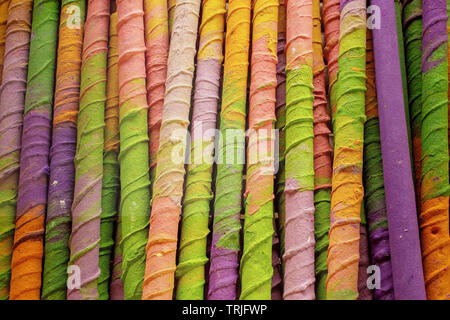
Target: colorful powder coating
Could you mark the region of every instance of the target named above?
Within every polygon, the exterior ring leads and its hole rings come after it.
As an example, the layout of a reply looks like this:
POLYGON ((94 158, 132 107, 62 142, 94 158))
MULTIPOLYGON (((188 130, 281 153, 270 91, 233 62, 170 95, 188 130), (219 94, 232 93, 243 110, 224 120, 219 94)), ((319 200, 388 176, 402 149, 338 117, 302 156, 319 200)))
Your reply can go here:
POLYGON ((328 75, 328 86, 329 100, 331 108, 333 131, 334 132, 335 115, 337 104, 337 84, 339 49, 340 25, 340 0, 323 0, 323 10, 324 34, 325 44, 324 53, 324 57, 327 63, 328 75))
POLYGON ((20 172, 13 253, 11 264, 11 283, 10 300, 17 300, 28 299, 35 300, 40 299, 44 233, 44 225, 47 203, 47 192, 49 169, 49 159, 55 71, 56 67, 56 49, 59 14, 59 0, 35 0, 33 10, 32 36, 30 46, 30 55, 23 125, 21 158, 20 159, 20 172))
POLYGON ((334 119, 335 137, 331 206, 328 258, 327 299, 356 299, 358 295, 357 285, 358 281, 359 248, 360 234, 360 213, 363 196, 362 178, 365 107, 365 89, 366 5, 364 0, 341 1, 340 35, 339 50, 339 79, 337 85, 337 106, 334 119))
POLYGON ((110 15, 107 74, 106 100, 104 122, 105 120, 104 135, 103 164, 102 197, 102 207, 100 233, 100 249, 99 264, 101 272, 98 283, 99 300, 108 300, 109 296, 110 268, 110 262, 115 242, 114 235, 114 226, 117 220, 120 189, 120 173, 118 159, 120 141, 119 134, 119 94, 118 71, 118 55, 117 12, 110 15))
POLYGON ((448 66, 447 55, 448 51, 446 1, 442 0, 423 0, 423 36, 422 59, 422 79, 423 83, 422 92, 422 170, 420 226, 423 264, 426 290, 428 299, 437 300, 450 300, 450 247, 449 224, 449 199, 450 189, 449 185, 448 138, 448 84, 448 66))
POLYGON ((312 38, 313 28, 313 1, 291 1, 286 2, 287 19, 286 68, 287 83, 286 88, 286 122, 285 187, 286 216, 285 221, 285 251, 283 256, 284 266, 284 299, 295 300, 310 300, 315 298, 314 247, 315 243, 314 236, 314 157, 313 142, 314 134, 313 125, 314 121, 313 110, 313 42, 312 38))
POLYGON ((160 134, 160 142, 158 152, 158 161, 156 169, 156 176, 153 186, 152 205, 149 235, 147 245, 147 254, 146 267, 143 288, 143 299, 171 299, 173 294, 179 219, 181 211, 181 202, 183 195, 184 173, 184 162, 186 150, 186 140, 191 104, 191 95, 198 24, 201 0, 178 0, 176 8, 171 39, 172 43, 168 57, 166 90, 160 134))
POLYGON ((408 141, 409 151, 410 149, 411 165, 413 166, 414 164, 412 152, 412 145, 411 128, 410 113, 408 99, 408 86, 406 74, 406 59, 404 43, 404 33, 402 27, 402 7, 401 0, 394 0, 394 7, 396 22, 397 41, 397 45, 399 52, 399 62, 401 70, 402 88, 402 94, 404 103, 408 141))
POLYGON ((167 0, 168 16, 168 22, 169 38, 172 32, 175 14, 175 10, 177 2, 177 0, 167 0))
POLYGON ((50 151, 50 171, 45 235, 44 256, 43 285, 41 298, 47 300, 58 300, 65 299, 67 294, 67 265, 70 257, 69 238, 71 227, 71 210, 73 198, 75 175, 74 158, 76 150, 77 136, 77 120, 80 89, 80 71, 81 65, 85 11, 85 1, 66 0, 62 2, 59 29, 59 36, 54 105, 53 120, 52 145, 50 151), (77 21, 72 20, 73 15, 77 15, 77 21), (72 23, 76 24, 74 29, 72 23))
MULTIPOLYGON (((274 163, 276 175, 274 189, 276 199, 279 194, 282 198, 274 203, 275 216, 274 217, 274 231, 272 243, 272 265, 273 269, 272 284, 272 300, 282 300, 283 281, 282 280, 282 255, 281 248, 284 247, 284 219, 285 215, 284 198, 284 133, 278 130, 278 164, 276 158, 274 163), (282 230, 282 238, 280 239, 281 232, 282 230), (280 228, 282 223, 283 228, 280 228)), ((285 98, 286 94, 285 89, 285 66, 286 60, 284 52, 286 33, 286 12, 284 0, 280 0, 278 11, 278 33, 277 54, 278 60, 276 69, 277 75, 276 100, 275 115, 276 113, 275 129, 279 130, 279 126, 284 124, 278 121, 279 116, 283 116, 285 123, 285 98)))
POLYGON ((222 51, 224 31, 225 0, 205 0, 202 4, 202 21, 200 25, 199 40, 199 47, 197 57, 197 68, 191 129, 191 163, 188 167, 187 172, 183 205, 182 227, 179 248, 179 262, 176 273, 177 281, 176 300, 203 300, 205 277, 206 250, 210 205, 210 201, 213 195, 211 191, 214 150, 214 143, 221 74, 221 67, 223 58, 222 51))
POLYGON ((422 54, 422 0, 403 0, 403 25, 405 40, 404 44, 407 76, 408 80, 408 96, 411 126, 412 146, 413 155, 416 192, 416 202, 418 207, 420 207, 421 166, 421 158, 422 138, 421 134, 422 116, 422 74, 421 70, 422 54))
POLYGON ((332 175, 332 150, 329 137, 331 133, 329 128, 330 122, 330 118, 327 108, 327 100, 325 78, 325 67, 323 56, 321 30, 320 5, 320 0, 313 0, 313 69, 314 77, 313 81, 314 89, 314 108, 313 112, 314 120, 314 194, 315 214, 314 219, 315 241, 315 269, 316 281, 315 286, 316 298, 320 300, 326 300, 327 256, 327 252, 329 241, 328 236, 328 232, 330 225, 331 179, 332 175))
POLYGON ((78 266, 81 277, 79 289, 68 289, 67 298, 71 300, 85 300, 98 299, 98 281, 100 274, 99 261, 101 201, 103 166, 104 125, 106 94, 106 79, 109 19, 110 2, 102 0, 90 0, 88 4, 88 13, 86 18, 81 69, 80 100, 77 129, 77 147, 75 159, 75 182, 74 199, 72 207, 72 233, 70 239, 71 256, 68 266, 78 266))
MULTIPOLYGON (((449 38, 450 30, 450 0, 446 0, 447 6, 447 45, 448 49, 447 53, 448 71, 448 77, 450 80, 450 36, 449 38)), ((450 156, 450 82, 448 85, 448 98, 449 102, 448 115, 449 124, 448 125, 449 151, 449 158, 450 156)))
POLYGON ((145 26, 146 56, 147 86, 147 99, 149 107, 148 117, 149 135, 150 178, 152 184, 156 174, 157 156, 159 142, 165 91, 165 83, 167 76, 167 62, 169 50, 169 38, 168 23, 167 0, 144 0, 144 7, 145 14, 144 18, 145 26))
POLYGON ((0 83, 1 85, 4 60, 5 49, 6 35, 7 24, 8 14, 8 9, 10 1, 11 0, 1 0, 0 3, 0 83))
POLYGON ((103 180, 102 213, 107 209, 115 216, 116 234, 113 240, 114 247, 113 260, 111 268, 109 294, 111 300, 123 300, 123 284, 121 280, 122 266, 122 249, 120 245, 121 239, 121 219, 118 212, 117 206, 120 196, 120 173, 118 159, 120 144, 119 119, 119 95, 118 42, 117 25, 118 17, 117 12, 113 12, 110 17, 109 48, 108 57, 107 81, 105 114, 104 151, 104 167, 103 180), (105 179, 108 182, 105 187, 105 179))
POLYGON ((450 0, 59 0, 0 0, 0 300, 205 300, 339 300, 450 300, 449 163, 450 128, 449 87, 450 0))
POLYGON ((363 201, 361 207, 360 239, 359 244, 359 253, 360 257, 359 259, 358 282, 358 300, 373 300, 372 290, 368 287, 367 283, 368 277, 368 270, 370 271, 369 245, 368 241, 367 222, 365 210, 363 201))
MULTIPOLYGON (((279 5, 278 31, 277 56, 278 54, 277 75, 276 104, 276 118, 275 127, 278 131, 279 149, 279 159, 277 176, 275 181, 276 207, 278 214, 278 228, 280 240, 280 255, 284 255, 284 243, 285 233, 284 229, 285 213, 285 198, 284 194, 285 180, 285 134, 286 112, 285 108, 286 102, 286 72, 285 74, 286 60, 285 48, 286 42, 286 10, 285 5, 279 5)), ((282 261, 282 269, 284 269, 284 264, 282 261)))
POLYGON ((237 296, 238 266, 239 268, 238 254, 240 250, 240 231, 241 227, 240 216, 242 209, 243 172, 244 168, 242 161, 245 155, 245 134, 248 69, 251 8, 251 0, 230 0, 228 4, 227 21, 226 19, 227 31, 226 36, 222 99, 220 118, 220 130, 221 140, 217 151, 218 157, 215 191, 214 216, 210 262, 208 300, 235 300, 237 296))
POLYGON ((243 237, 243 251, 240 268, 241 282, 240 300, 271 299, 271 285, 273 273, 272 262, 273 210, 274 189, 273 185, 274 157, 274 135, 273 130, 275 119, 277 50, 278 0, 256 0, 253 4, 253 20, 250 93, 249 98, 249 131, 247 153, 247 176, 245 196, 245 217, 243 237))
POLYGON ((0 89, 0 300, 5 300, 9 298, 9 288, 11 271, 11 256, 13 247, 15 223, 19 169, 23 115, 25 104, 25 95, 26 91, 31 27, 33 1, 11 0, 8 12, 8 21, 6 31, 4 66, 2 85, 0 89))
POLYGON ((119 159, 121 168, 129 168, 125 170, 120 170, 121 192, 121 201, 120 206, 122 241, 122 273, 121 277, 124 288, 124 299, 142 299, 142 286, 145 269, 145 246, 147 242, 150 198, 149 185, 148 134, 148 109, 145 84, 145 55, 144 24, 143 19, 144 13, 143 2, 135 0, 122 0, 117 2, 118 18, 117 26, 118 30, 119 57, 118 61, 119 73, 120 132, 120 152, 119 159))

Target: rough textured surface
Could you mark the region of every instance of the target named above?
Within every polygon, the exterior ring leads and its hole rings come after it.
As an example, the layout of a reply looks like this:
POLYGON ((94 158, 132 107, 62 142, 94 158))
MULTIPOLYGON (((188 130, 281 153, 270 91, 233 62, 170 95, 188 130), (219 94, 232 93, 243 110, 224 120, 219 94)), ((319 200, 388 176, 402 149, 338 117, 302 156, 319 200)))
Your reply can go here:
POLYGON ((121 280, 122 267, 121 226, 121 218, 117 206, 120 199, 120 167, 118 161, 118 157, 120 149, 119 108, 119 97, 118 40, 117 27, 118 17, 117 10, 111 14, 110 19, 109 47, 108 56, 107 83, 105 114, 104 173, 103 179, 106 180, 106 169, 109 168, 108 172, 110 176, 107 184, 103 183, 103 195, 102 199, 109 202, 103 205, 102 212, 106 207, 112 210, 116 210, 115 215, 115 233, 113 259, 111 269, 109 293, 111 300, 123 300, 123 284, 121 280))
POLYGON ((59 14, 59 0, 35 0, 33 10, 32 36, 30 44, 30 55, 22 137, 22 148, 20 158, 20 175, 19 182, 13 254, 11 264, 11 287, 10 300, 35 299, 40 299, 43 251, 44 225, 47 203, 47 190, 49 170, 49 154, 51 138, 51 129, 55 71, 56 67, 56 49, 59 14))
POLYGON ((220 119, 220 135, 222 140, 218 148, 218 158, 215 191, 214 219, 210 261, 208 300, 235 300, 237 295, 238 265, 238 255, 240 248, 240 231, 241 227, 240 218, 242 207, 242 190, 243 168, 242 160, 244 156, 245 148, 244 134, 246 121, 246 109, 248 66, 250 27, 251 5, 251 0, 229 0, 226 25, 227 29, 225 47, 225 57, 222 99, 220 119), (230 152, 238 155, 237 159, 230 157, 230 152))
POLYGON ((120 172, 119 168, 118 157, 120 146, 119 123, 119 94, 118 71, 118 56, 117 11, 110 16, 109 42, 107 72, 104 139, 103 160, 102 199, 102 208, 100 232, 100 251, 99 264, 101 272, 98 283, 99 300, 108 300, 109 296, 110 270, 111 257, 115 243, 114 234, 114 226, 117 220, 119 196, 120 192, 120 172))
POLYGON ((250 92, 249 97, 249 106, 247 158, 247 170, 245 198, 245 216, 243 238, 243 252, 240 265, 241 289, 240 300, 271 299, 271 283, 273 274, 272 261, 273 209, 274 189, 273 184, 274 148, 274 137, 273 130, 275 119, 277 50, 278 0, 254 0, 253 5, 253 19, 250 92))
POLYGON ((6 300, 9 296, 9 285, 11 273, 11 255, 13 246, 18 185, 19 181, 19 165, 21 144, 23 113, 25 106, 25 95, 27 84, 28 58, 30 45, 31 23, 31 14, 33 6, 33 1, 27 1, 11 0, 8 12, 8 21, 6 29, 6 36, 3 80, 0 92, 0 219, 0 300, 6 300))
POLYGON ((374 56, 376 75, 376 85, 379 109, 380 130, 387 212, 388 218, 390 247, 395 299, 424 299, 423 273, 419 254, 420 248, 415 200, 406 121, 399 54, 394 3, 388 3, 384 1, 375 0, 370 3, 380 6, 383 23, 380 29, 373 29, 374 56))
POLYGON ((314 108, 313 112, 314 118, 314 194, 315 215, 314 217, 315 245, 315 274, 316 278, 315 287, 316 298, 320 300, 326 300, 327 257, 327 253, 329 241, 328 236, 330 224, 331 182, 332 172, 332 150, 329 137, 331 133, 329 128, 330 124, 330 118, 327 108, 327 101, 325 77, 325 66, 323 58, 320 7, 320 0, 313 0, 313 62, 314 108))
POLYGON ((183 205, 182 225, 179 248, 178 263, 176 272, 177 282, 176 300, 203 300, 205 277, 205 265, 208 260, 206 254, 207 236, 209 232, 208 226, 210 209, 210 201, 213 196, 211 188, 212 180, 214 149, 214 143, 221 74, 221 67, 223 58, 222 51, 224 31, 225 0, 204 0, 202 4, 202 18, 199 30, 199 47, 197 57, 195 87, 191 131, 191 162, 188 167, 187 172, 183 205))
POLYGON ((165 89, 165 83, 167 75, 167 61, 169 50, 169 38, 168 23, 167 0, 144 0, 144 16, 146 49, 147 94, 147 99, 149 107, 148 117, 150 177, 151 184, 153 183, 156 175, 157 155, 159 145, 160 131, 164 101, 165 89))
MULTIPOLYGON (((286 38, 286 10, 285 5, 280 5, 279 10, 277 54, 278 54, 277 73, 276 106, 276 118, 275 127, 278 131, 279 137, 279 159, 277 176, 275 181, 276 189, 276 206, 278 213, 278 223, 280 242, 280 251, 281 257, 284 253, 284 241, 285 233, 284 229, 285 213, 285 197, 284 193, 285 183, 285 134, 286 112, 285 108, 286 104, 286 74, 285 70, 286 66, 286 56, 285 52, 286 38)), ((284 269, 284 264, 282 261, 282 269, 284 269)))
POLYGON ((284 221, 285 221, 284 192, 284 133, 280 127, 285 125, 285 103, 286 91, 285 75, 286 57, 284 52, 286 40, 286 10, 284 0, 280 0, 278 11, 278 31, 277 54, 278 60, 276 69, 277 73, 276 102, 276 107, 275 111, 276 115, 275 128, 278 132, 278 159, 274 159, 279 163, 274 162, 277 166, 274 189, 276 195, 274 204, 276 212, 274 218, 274 232, 272 244, 272 264, 273 268, 272 285, 272 300, 281 300, 283 287, 282 278, 282 246, 284 249, 284 221))
POLYGON ((175 15, 175 9, 177 2, 177 0, 167 0, 168 18, 168 23, 169 39, 170 37, 172 32, 174 19, 175 15))
MULTIPOLYGON (((446 0, 447 6, 447 44, 448 48, 447 52, 448 72, 448 77, 450 80, 450 35, 450 7, 450 0, 446 0)), ((448 125, 449 151, 449 160, 450 158, 450 82, 448 85, 448 98, 449 102, 448 115, 448 125)))
POLYGON ((70 257, 69 240, 71 225, 71 209, 73 197, 75 175, 74 158, 76 149, 77 129, 77 119, 80 90, 80 78, 85 12, 85 2, 78 0, 63 0, 61 8, 55 90, 52 139, 52 145, 50 151, 50 171, 45 236, 42 299, 49 300, 55 300, 66 299, 67 291, 67 265, 70 257), (77 15, 77 20, 73 20, 73 15, 77 15), (74 21, 77 25, 75 27, 71 26, 74 21))
POLYGON ((374 290, 373 298, 377 300, 394 300, 394 294, 390 252, 388 222, 387 219, 382 157, 381 151, 379 121, 378 116, 378 105, 375 80, 375 66, 373 56, 373 50, 372 31, 368 30, 367 35, 366 66, 366 74, 367 78, 366 85, 366 108, 365 110, 367 119, 364 128, 364 168, 363 172, 365 193, 365 208, 367 217, 371 259, 371 263, 379 267, 381 274, 381 287, 374 290))
POLYGON ((423 0, 423 36, 422 59, 422 78, 423 82, 422 95, 422 170, 420 226, 423 264, 426 290, 428 299, 437 300, 445 299, 450 301, 450 247, 449 224, 449 196, 450 192, 449 179, 448 144, 448 74, 448 63, 447 58, 448 50, 446 0, 423 0))
POLYGON ((2 78, 3 69, 4 61, 5 47, 6 35, 7 24, 8 14, 8 9, 10 1, 11 0, 1 0, 0 3, 0 85, 2 81, 2 78))
POLYGON ((408 144, 410 152, 411 161, 411 165, 414 165, 412 150, 411 126, 409 105, 408 100, 408 87, 406 70, 405 51, 405 42, 403 30, 402 25, 402 7, 401 0, 394 0, 394 4, 396 21, 396 28, 398 45, 399 55, 399 62, 401 70, 402 88, 403 98, 405 110, 406 124, 407 131, 408 135, 408 144))
POLYGON ((6 34, 3 81, 0 91, 0 208, 0 299, 5 300, 9 298, 9 293, 11 258, 14 236, 18 183, 19 179, 19 166, 23 117, 23 113, 25 106, 25 98, 31 28, 32 12, 33 1, 12 0, 9 7, 6 34))
POLYGON ((286 5, 287 18, 286 67, 286 123, 285 130, 286 134, 285 175, 285 204, 286 208, 285 227, 285 250, 283 255, 284 267, 284 285, 283 298, 287 300, 310 300, 315 298, 314 248, 315 244, 314 233, 314 168, 313 139, 314 135, 313 126, 314 121, 313 110, 313 42, 312 38, 313 28, 313 7, 312 0, 299 2, 290 0, 286 5))
POLYGON ((120 244, 122 239, 122 225, 120 213, 119 212, 118 218, 116 224, 116 234, 115 241, 114 256, 112 266, 111 274, 110 293, 110 300, 124 300, 124 292, 123 283, 121 279, 122 269, 122 256, 123 252, 120 244))
POLYGON ((145 246, 147 242, 148 234, 150 194, 149 189, 148 118, 148 111, 146 85, 145 59, 144 22, 144 11, 143 2, 138 0, 118 0, 117 5, 118 16, 119 82, 120 124, 120 153, 119 157, 120 165, 121 196, 120 211, 122 226, 122 240, 121 244, 123 249, 122 272, 121 278, 124 286, 124 299, 142 299, 142 287, 145 270, 145 246))
POLYGON ((359 248, 360 236, 360 213, 363 196, 362 175, 364 127, 365 115, 365 89, 366 13, 366 2, 362 0, 341 1, 340 35, 339 50, 339 80, 337 84, 337 105, 334 118, 335 140, 332 187, 331 207, 328 258, 327 299, 356 299, 358 295, 357 283, 358 279, 359 248))
POLYGON ((367 228, 367 221, 365 212, 364 208, 364 204, 362 201, 361 212, 360 237, 359 248, 360 259, 359 260, 358 283, 358 300, 372 300, 373 298, 372 292, 367 285, 368 275, 367 271, 370 264, 369 252, 369 248, 367 228))
POLYGON ((336 107, 337 107, 337 78, 338 68, 339 48, 340 26, 340 0, 323 0, 323 9, 324 33, 325 45, 324 52, 324 56, 327 63, 328 77, 328 86, 329 102, 331 109, 333 128, 333 132, 335 132, 334 128, 336 107))
POLYGON ((144 282, 143 287, 143 299, 171 299, 173 294, 179 219, 181 211, 185 170, 184 165, 186 150, 186 139, 191 107, 191 93, 196 49, 197 31, 201 0, 178 0, 176 6, 168 61, 166 89, 160 135, 160 142, 158 152, 158 161, 153 189, 151 219, 147 248, 147 256, 144 282))
POLYGON ((281 266, 281 262, 279 250, 280 248, 280 241, 278 235, 277 227, 276 223, 277 219, 274 219, 273 228, 274 226, 274 232, 272 242, 272 260, 273 274, 271 282, 271 300, 282 300, 282 290, 283 282, 282 284, 281 266))
POLYGON ((70 239, 71 255, 69 265, 75 265, 79 267, 81 280, 79 289, 69 289, 67 298, 71 300, 87 300, 98 299, 98 280, 101 272, 99 266, 102 180, 103 172, 104 118, 106 96, 107 62, 110 1, 104 0, 89 0, 88 6, 84 37, 81 73, 80 96, 79 110, 77 128, 77 147, 75 159, 75 182, 74 199, 72 207, 72 233, 70 239))
POLYGON ((420 190, 421 180, 421 158, 422 138, 421 134, 422 114, 422 75, 421 71, 422 51, 422 0, 403 0, 403 25, 405 41, 405 52, 406 68, 408 83, 408 96, 411 127, 412 150, 413 156, 416 193, 416 204, 420 209, 420 202, 421 194, 420 190))

